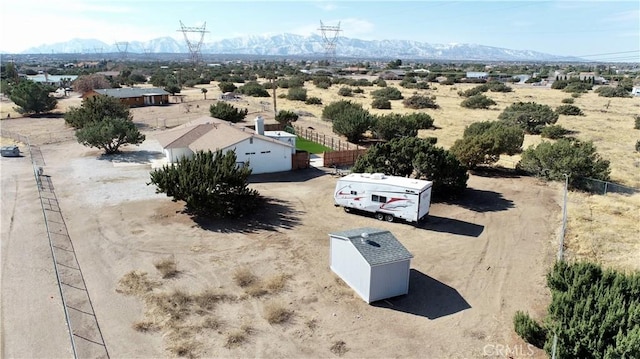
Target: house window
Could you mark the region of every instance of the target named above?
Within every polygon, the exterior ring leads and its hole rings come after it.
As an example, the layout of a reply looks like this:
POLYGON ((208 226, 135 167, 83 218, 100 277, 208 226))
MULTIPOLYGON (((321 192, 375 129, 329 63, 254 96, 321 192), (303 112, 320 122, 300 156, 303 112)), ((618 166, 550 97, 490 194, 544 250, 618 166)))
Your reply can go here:
POLYGON ((253 144, 253 137, 252 137, 248 140, 250 140, 249 143, 252 144, 253 144))
POLYGON ((374 202, 386 203, 387 202, 387 198, 384 196, 372 195, 371 201, 372 200, 374 202))
POLYGON ((255 155, 255 152, 248 152, 246 153, 244 154, 246 155, 255 155))
POLYGON ((271 151, 269 150, 267 151, 261 151, 262 155, 263 154, 271 153, 271 151))
POLYGON ((350 194, 353 195, 357 195, 357 191, 350 191, 350 194))

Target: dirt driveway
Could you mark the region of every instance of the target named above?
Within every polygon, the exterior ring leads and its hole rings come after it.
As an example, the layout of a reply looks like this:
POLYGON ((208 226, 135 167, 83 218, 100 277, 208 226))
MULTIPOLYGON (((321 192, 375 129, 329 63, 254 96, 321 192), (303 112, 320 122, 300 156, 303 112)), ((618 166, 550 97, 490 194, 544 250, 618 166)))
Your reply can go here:
MULTIPOLYGON (((216 330, 200 329, 192 334, 202 357, 392 357, 465 358, 490 357, 532 357, 528 347, 513 333, 512 316, 516 310, 525 310, 540 318, 548 301, 544 275, 554 259, 555 237, 560 222, 559 189, 528 178, 512 177, 470 176, 468 193, 456 203, 433 203, 430 220, 420 228, 405 224, 380 222, 370 217, 348 214, 332 205, 332 192, 337 179, 315 168, 287 174, 255 176, 251 185, 270 201, 263 211, 246 220, 197 223, 180 212, 181 206, 146 185, 152 165, 159 157, 159 148, 151 131, 145 144, 115 161, 73 142, 42 145, 47 174, 51 176, 102 332, 111 357, 166 357, 171 333, 135 331, 132 324, 145 318, 145 303, 140 298, 117 293, 119 279, 133 270, 143 271, 162 283, 160 289, 193 292, 213 289, 233 299, 219 303, 209 314, 220 320, 216 330), (369 305, 360 299, 329 270, 329 232, 367 226, 388 229, 413 253, 409 295, 369 305), (238 268, 247 268, 262 280, 284 273, 288 278, 282 292, 251 296, 232 279, 238 268), (294 314, 285 324, 269 324, 264 315, 267 306, 277 302, 294 314), (161 280, 153 262, 168 256, 174 257, 179 271, 176 278, 161 280), (226 347, 230 333, 250 327, 244 342, 230 348, 226 347)), ((17 271, 15 263, 24 262, 45 268, 53 264, 41 242, 23 250, 5 250, 16 246, 42 219, 43 215, 20 200, 34 190, 33 174, 26 169, 8 176, 2 161, 3 333, 25 327, 11 312, 21 313, 21 319, 39 315, 21 304, 43 290, 51 290, 51 272, 17 271), (49 287, 7 291, 10 286, 39 286, 39 280, 48 283, 49 287), (22 215, 6 219, 7 207, 22 215), (15 187, 15 194, 6 192, 15 187)), ((22 338, 4 333, 2 356, 29 356, 32 346, 59 339, 50 337, 22 338)), ((62 317, 62 307, 48 310, 44 320, 29 322, 36 332, 45 332, 62 317)), ((545 357, 538 350, 532 356, 545 357)))

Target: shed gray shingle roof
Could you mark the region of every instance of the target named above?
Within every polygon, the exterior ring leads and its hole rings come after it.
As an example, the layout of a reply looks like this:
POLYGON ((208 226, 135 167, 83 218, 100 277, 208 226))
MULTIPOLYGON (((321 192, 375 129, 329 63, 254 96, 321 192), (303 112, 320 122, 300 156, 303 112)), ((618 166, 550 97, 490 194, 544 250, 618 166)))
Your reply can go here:
POLYGON ((342 238, 349 240, 368 263, 372 266, 406 260, 413 258, 412 254, 394 237, 392 233, 386 230, 364 227, 329 234, 332 236, 342 238), (366 239, 362 237, 363 232, 367 234, 366 239))
POLYGON ((99 89, 93 90, 100 94, 114 97, 119 98, 127 98, 144 96, 159 95, 169 95, 168 92, 161 88, 118 88, 114 89, 99 89))

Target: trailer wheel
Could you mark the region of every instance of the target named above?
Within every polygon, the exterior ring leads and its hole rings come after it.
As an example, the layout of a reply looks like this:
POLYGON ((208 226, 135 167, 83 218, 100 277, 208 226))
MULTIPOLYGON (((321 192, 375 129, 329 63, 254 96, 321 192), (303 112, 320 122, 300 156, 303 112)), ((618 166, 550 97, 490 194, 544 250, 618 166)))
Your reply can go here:
POLYGON ((386 214, 384 217, 384 219, 388 222, 393 222, 394 220, 394 216, 390 214, 386 214))
POLYGON ((384 220, 385 216, 383 213, 378 212, 375 214, 375 218, 381 221, 384 220))

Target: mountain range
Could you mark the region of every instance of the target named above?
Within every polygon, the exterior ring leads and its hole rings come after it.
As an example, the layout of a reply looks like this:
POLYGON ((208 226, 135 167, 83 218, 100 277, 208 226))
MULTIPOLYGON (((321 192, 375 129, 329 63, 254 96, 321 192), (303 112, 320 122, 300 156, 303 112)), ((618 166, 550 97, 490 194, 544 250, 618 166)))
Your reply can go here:
MULTIPOLYGON (((580 58, 555 55, 528 50, 517 50, 473 44, 431 44, 422 42, 403 40, 365 40, 341 37, 337 40, 335 53, 337 58, 389 58, 412 59, 486 61, 581 61, 580 58)), ((284 56, 324 56, 325 50, 322 37, 318 35, 303 36, 294 34, 282 34, 270 36, 253 36, 232 38, 201 44, 201 54, 210 54, 284 56)), ((110 44, 94 39, 73 39, 65 42, 43 45, 27 49, 21 54, 76 53, 137 53, 142 54, 165 53, 189 53, 189 49, 185 41, 179 41, 171 37, 163 37, 143 42, 135 41, 110 44)))

